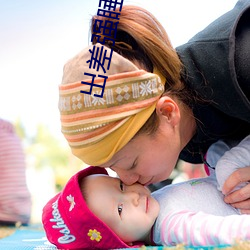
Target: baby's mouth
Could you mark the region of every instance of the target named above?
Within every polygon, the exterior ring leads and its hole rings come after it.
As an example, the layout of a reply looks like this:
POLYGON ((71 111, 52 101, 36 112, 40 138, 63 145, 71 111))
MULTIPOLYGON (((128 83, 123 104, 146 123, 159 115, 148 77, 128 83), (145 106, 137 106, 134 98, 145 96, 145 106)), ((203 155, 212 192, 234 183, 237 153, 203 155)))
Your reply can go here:
POLYGON ((146 197, 146 210, 145 208, 147 214, 148 211, 149 203, 149 200, 147 196, 146 197))

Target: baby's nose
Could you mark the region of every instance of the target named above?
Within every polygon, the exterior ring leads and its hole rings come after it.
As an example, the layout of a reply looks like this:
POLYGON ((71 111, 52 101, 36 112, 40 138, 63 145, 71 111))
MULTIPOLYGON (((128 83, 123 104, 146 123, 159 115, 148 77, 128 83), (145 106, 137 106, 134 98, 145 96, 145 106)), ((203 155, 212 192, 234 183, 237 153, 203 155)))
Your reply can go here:
POLYGON ((129 198, 129 200, 134 206, 138 206, 139 204, 139 200, 140 196, 137 192, 131 191, 132 192, 127 192, 126 195, 128 200, 129 198))

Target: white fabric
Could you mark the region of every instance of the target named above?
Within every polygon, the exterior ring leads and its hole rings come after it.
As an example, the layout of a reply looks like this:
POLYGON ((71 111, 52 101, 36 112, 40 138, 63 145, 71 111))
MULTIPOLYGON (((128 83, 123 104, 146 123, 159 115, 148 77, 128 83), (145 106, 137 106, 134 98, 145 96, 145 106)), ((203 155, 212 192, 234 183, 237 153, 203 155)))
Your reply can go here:
POLYGON ((208 150, 207 159, 209 165, 216 168, 215 174, 212 169, 209 177, 191 180, 186 182, 167 186, 153 193, 153 196, 160 202, 160 214, 156 221, 153 231, 153 240, 158 245, 175 245, 179 243, 184 243, 191 246, 199 246, 225 244, 233 244, 236 239, 250 239, 250 215, 240 215, 239 211, 223 201, 223 194, 219 190, 227 178, 232 172, 241 167, 245 167, 250 165, 250 135, 238 145, 230 150, 229 146, 225 143, 220 141, 215 144, 208 150), (218 183, 215 176, 218 175, 218 183))

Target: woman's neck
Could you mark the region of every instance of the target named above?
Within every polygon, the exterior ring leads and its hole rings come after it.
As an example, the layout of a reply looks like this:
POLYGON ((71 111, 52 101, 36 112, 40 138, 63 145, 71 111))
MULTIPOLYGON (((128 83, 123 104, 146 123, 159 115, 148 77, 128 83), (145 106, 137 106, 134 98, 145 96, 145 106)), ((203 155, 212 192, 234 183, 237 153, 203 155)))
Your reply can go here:
POLYGON ((197 128, 196 122, 192 109, 186 106, 182 105, 181 104, 180 110, 181 114, 180 131, 181 144, 182 148, 184 148, 192 138, 194 135, 196 131, 196 126, 197 128))

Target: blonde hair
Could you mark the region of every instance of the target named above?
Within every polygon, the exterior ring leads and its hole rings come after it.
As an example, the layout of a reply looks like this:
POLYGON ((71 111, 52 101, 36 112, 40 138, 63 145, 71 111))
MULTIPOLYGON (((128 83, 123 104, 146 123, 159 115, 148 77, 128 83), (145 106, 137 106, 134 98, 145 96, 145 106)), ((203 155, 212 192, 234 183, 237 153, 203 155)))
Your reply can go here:
MULTIPOLYGON (((124 5, 122 8, 117 28, 116 37, 114 37, 114 30, 112 35, 115 42, 114 47, 110 40, 105 40, 105 45, 109 47, 121 55, 130 60, 138 63, 143 66, 144 69, 151 72, 156 68, 166 79, 165 88, 165 94, 176 96, 178 100, 188 105, 190 102, 190 93, 181 81, 181 74, 182 64, 174 48, 173 47, 165 30, 158 20, 148 11, 140 7, 127 5, 124 5)), ((158 121, 156 113, 155 111, 137 134, 142 132, 150 134, 157 130, 158 121)), ((102 37, 101 42, 104 37, 102 33, 94 32, 95 20, 108 21, 114 22, 114 19, 101 16, 93 16, 91 24, 91 33, 102 37)), ((98 39, 93 39, 92 43, 95 44, 98 39)))

